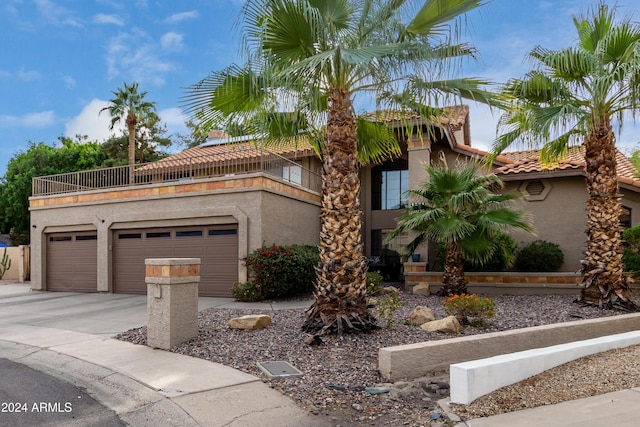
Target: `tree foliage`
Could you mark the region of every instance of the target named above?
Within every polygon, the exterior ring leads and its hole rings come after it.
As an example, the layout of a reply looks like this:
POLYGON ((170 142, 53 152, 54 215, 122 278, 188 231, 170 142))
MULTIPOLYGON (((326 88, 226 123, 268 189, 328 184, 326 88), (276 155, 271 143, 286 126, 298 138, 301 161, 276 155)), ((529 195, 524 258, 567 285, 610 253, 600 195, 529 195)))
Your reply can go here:
POLYGON ((550 165, 566 156, 571 145, 582 144, 584 151, 586 187, 589 196, 587 202, 587 244, 582 264, 581 301, 603 307, 617 307, 636 310, 640 308, 632 302, 633 295, 629 278, 623 274, 621 239, 617 223, 622 212, 618 188, 614 122, 621 128, 626 119, 636 117, 640 110, 640 25, 627 16, 619 20, 615 10, 602 1, 585 14, 575 16, 573 20, 577 36, 575 45, 554 51, 537 45, 529 54, 534 68, 522 78, 511 80, 504 85, 503 95, 512 101, 500 121, 500 133, 494 144, 488 163, 513 143, 543 144, 539 160, 550 165))
POLYGON ((28 242, 30 217, 28 209, 28 199, 32 194, 32 178, 39 176, 56 174, 95 168, 100 166, 108 157, 97 142, 82 142, 65 137, 60 137, 61 147, 50 144, 29 142, 26 150, 15 153, 8 163, 6 173, 0 180, 0 231, 4 233, 13 232, 15 239, 14 244, 28 242))
POLYGON ((509 203, 518 198, 518 193, 496 193, 503 185, 498 176, 478 174, 478 165, 472 162, 458 165, 454 168, 449 168, 443 158, 442 165, 424 167, 430 179, 418 188, 409 191, 415 202, 398 221, 398 227, 387 237, 388 241, 408 231, 415 236, 407 246, 407 253, 412 253, 421 245, 431 240, 444 245, 445 251, 443 286, 442 291, 443 295, 466 293, 466 279, 464 279, 464 259, 474 264, 485 264, 500 246, 496 244, 501 233, 509 229, 519 229, 531 232, 531 225, 525 213, 512 207, 509 203))

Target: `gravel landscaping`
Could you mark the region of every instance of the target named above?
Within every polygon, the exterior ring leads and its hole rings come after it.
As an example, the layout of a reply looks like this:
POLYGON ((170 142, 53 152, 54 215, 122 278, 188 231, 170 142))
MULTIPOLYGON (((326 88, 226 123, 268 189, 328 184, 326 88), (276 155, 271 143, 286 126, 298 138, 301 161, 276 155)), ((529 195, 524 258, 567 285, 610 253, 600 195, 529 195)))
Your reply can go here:
MULTIPOLYGON (((446 317, 442 306, 443 298, 435 296, 422 296, 400 293, 404 304, 396 311, 391 329, 382 328, 365 334, 348 334, 341 336, 323 336, 321 345, 311 346, 303 342, 309 336, 301 331, 305 310, 284 310, 272 311, 267 304, 265 310, 233 309, 209 309, 199 313, 199 336, 171 350, 175 352, 224 364, 260 377, 272 387, 296 401, 300 406, 327 419, 328 423, 337 426, 442 426, 451 424, 438 407, 437 400, 449 395, 448 373, 442 372, 426 378, 386 385, 378 372, 377 354, 380 347, 451 338, 452 336, 439 333, 430 333, 404 323, 412 309, 419 305, 426 306, 433 310, 437 318, 446 317), (270 360, 286 360, 304 373, 303 377, 269 381, 255 363, 270 360), (270 327, 254 331, 232 330, 227 325, 227 320, 247 314, 269 314, 274 321, 270 327)), ((621 314, 617 312, 582 306, 573 302, 574 296, 545 295, 541 296, 492 296, 497 304, 489 329, 465 327, 460 335, 469 335, 621 314)), ((454 410, 464 418, 470 418, 521 409, 527 405, 545 404, 556 395, 563 394, 571 399, 581 397, 575 390, 582 384, 588 386, 590 394, 611 391, 597 385, 614 381, 593 380, 594 373, 581 367, 572 374, 583 379, 562 380, 547 388, 540 388, 531 378, 525 387, 536 388, 535 392, 527 394, 517 390, 490 403, 480 401, 503 390, 497 391, 478 400, 468 407, 458 407, 454 410), (545 399, 535 400, 531 395, 544 395, 545 399), (473 407, 479 401, 481 406, 473 407)), ((123 332, 115 338, 139 344, 146 344, 146 327, 123 332)), ((640 385, 632 381, 618 385, 622 388, 640 385)), ((639 359, 637 353, 626 361, 639 359)), ((386 321, 381 319, 379 324, 385 325, 386 321)))

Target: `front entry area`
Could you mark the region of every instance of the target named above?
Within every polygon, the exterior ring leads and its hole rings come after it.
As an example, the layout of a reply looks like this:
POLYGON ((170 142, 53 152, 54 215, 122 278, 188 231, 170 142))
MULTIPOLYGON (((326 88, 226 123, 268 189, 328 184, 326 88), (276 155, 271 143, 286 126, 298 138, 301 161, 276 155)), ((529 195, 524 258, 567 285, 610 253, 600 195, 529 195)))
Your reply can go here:
POLYGON ((113 293, 146 294, 145 271, 145 258, 201 258, 199 296, 231 297, 230 287, 238 280, 238 228, 236 223, 227 225, 193 226, 114 230, 112 262, 113 274, 113 293))

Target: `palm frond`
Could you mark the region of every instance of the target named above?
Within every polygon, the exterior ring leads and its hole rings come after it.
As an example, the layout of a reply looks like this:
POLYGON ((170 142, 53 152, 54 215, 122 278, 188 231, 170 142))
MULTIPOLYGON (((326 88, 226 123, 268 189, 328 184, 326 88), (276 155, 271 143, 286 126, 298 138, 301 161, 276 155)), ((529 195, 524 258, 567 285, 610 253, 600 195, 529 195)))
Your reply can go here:
POLYGON ((410 33, 423 35, 437 33, 439 26, 448 22, 482 5, 484 1, 478 0, 427 0, 419 11, 408 25, 406 30, 410 33))

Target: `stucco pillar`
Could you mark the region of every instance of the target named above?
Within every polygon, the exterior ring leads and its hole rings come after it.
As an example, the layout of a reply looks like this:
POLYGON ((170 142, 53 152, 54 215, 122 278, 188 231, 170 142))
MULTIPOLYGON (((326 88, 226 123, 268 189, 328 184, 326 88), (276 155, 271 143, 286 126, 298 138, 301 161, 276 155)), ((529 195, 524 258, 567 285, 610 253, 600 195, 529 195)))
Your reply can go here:
POLYGON ((31 252, 30 256, 31 268, 31 280, 30 282, 32 290, 45 290, 46 272, 46 241, 42 226, 38 226, 34 221, 34 214, 32 211, 31 216, 31 228, 30 240, 31 252))
POLYGON ((97 288, 98 292, 110 292, 111 290, 110 286, 111 268, 111 252, 109 249, 111 246, 111 234, 108 226, 103 223, 96 224, 97 232, 97 288))
MULTIPOLYGON (((412 135, 407 142, 408 163, 409 171, 409 188, 414 189, 428 181, 428 175, 425 171, 424 166, 431 164, 431 143, 427 135, 412 135)), ((424 262, 428 260, 428 249, 427 245, 423 245, 414 252, 421 254, 421 261, 424 262)), ((411 196, 408 204, 412 203, 411 196)))
POLYGON ((197 258, 167 258, 163 259, 145 259, 146 271, 148 324, 147 329, 147 346, 167 350, 198 335, 198 303, 199 267, 201 260, 197 258))

